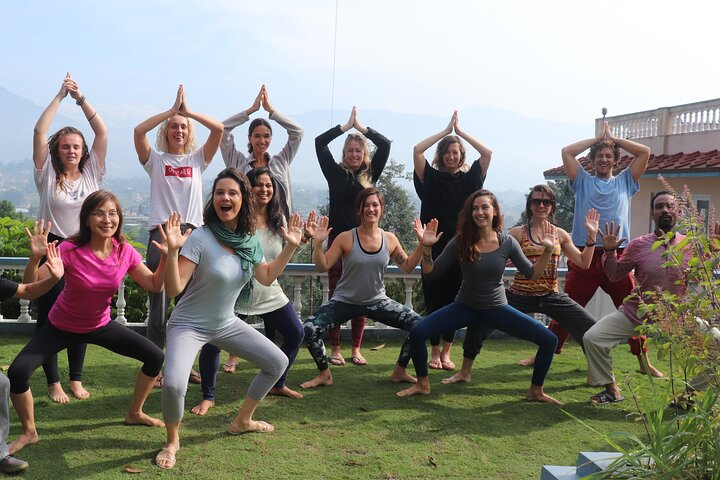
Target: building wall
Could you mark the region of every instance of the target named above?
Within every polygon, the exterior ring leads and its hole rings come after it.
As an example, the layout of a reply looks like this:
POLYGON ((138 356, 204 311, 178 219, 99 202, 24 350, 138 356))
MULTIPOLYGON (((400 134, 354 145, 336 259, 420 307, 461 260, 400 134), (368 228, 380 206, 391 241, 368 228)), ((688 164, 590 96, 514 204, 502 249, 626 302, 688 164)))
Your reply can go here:
MULTIPOLYGON (((642 177, 640 181, 640 191, 632 198, 631 215, 631 237, 635 238, 650 232, 653 228, 650 216, 650 198, 653 193, 664 189, 663 184, 656 178, 648 178, 642 177)), ((666 178, 671 187, 680 194, 686 184, 696 202, 707 202, 714 207, 716 212, 720 212, 720 177, 681 177, 679 178, 666 178)))

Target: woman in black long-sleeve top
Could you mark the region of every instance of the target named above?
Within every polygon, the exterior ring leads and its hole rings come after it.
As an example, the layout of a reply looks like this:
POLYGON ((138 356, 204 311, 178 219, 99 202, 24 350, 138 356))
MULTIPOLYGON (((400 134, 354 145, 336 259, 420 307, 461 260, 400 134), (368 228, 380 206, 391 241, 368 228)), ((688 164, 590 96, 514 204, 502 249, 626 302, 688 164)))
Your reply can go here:
MULTIPOLYGON (((317 157, 322 171, 328 183, 329 191, 329 224, 332 229, 328 241, 328 249, 338 234, 358 226, 358 220, 354 207, 355 198, 360 191, 375 184, 384 168, 389 156, 390 148, 390 140, 371 128, 364 127, 359 121, 356 108, 354 106, 347 124, 335 126, 317 137, 315 141, 317 157), (337 164, 328 147, 330 142, 354 127, 359 133, 350 133, 345 139, 342 162, 337 164), (371 159, 366 140, 372 141, 377 147, 371 159)), ((365 365, 368 361, 361 355, 360 350, 365 323, 365 317, 356 317, 351 319, 352 331, 352 340, 351 359, 355 365, 365 365)), ((330 330, 332 350, 329 360, 332 365, 344 365, 345 361, 341 353, 340 342, 340 327, 330 330)), ((330 295, 332 295, 342 272, 342 261, 340 260, 328 271, 330 295)))

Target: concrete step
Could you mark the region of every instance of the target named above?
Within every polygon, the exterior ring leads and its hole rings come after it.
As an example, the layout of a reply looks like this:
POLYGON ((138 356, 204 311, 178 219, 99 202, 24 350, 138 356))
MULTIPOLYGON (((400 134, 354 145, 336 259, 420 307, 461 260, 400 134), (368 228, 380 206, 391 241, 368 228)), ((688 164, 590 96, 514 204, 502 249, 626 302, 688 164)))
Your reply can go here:
POLYGON ((580 452, 577 459, 577 474, 582 477, 602 471, 615 460, 623 455, 617 452, 580 452))
POLYGON ((572 466, 551 466, 547 465, 542 467, 540 480, 579 480, 581 477, 576 474, 576 467, 572 466))

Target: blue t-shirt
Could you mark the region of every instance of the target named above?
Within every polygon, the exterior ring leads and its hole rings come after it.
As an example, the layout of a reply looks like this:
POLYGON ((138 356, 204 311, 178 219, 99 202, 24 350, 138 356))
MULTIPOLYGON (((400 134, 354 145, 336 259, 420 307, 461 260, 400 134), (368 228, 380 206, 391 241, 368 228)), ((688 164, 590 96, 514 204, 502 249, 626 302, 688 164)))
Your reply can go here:
MULTIPOLYGON (((630 238, 630 208, 631 198, 639 189, 639 183, 632 178, 630 168, 626 168, 618 175, 605 180, 589 174, 584 168, 579 168, 574 181, 569 184, 575 193, 575 202, 572 235, 573 243, 577 246, 584 246, 587 239, 587 231, 584 225, 585 217, 590 208, 594 208, 600 213, 599 228, 604 231, 605 223, 614 222, 621 227, 618 238, 625 237, 630 238)), ((596 239, 596 246, 602 246, 602 238, 598 235, 596 239)))
POLYGON ((235 302, 244 285, 253 277, 244 273, 241 267, 241 260, 239 255, 226 251, 208 227, 204 226, 193 231, 179 254, 197 265, 185 293, 174 308, 169 322, 174 325, 190 325, 201 331, 212 332, 225 327, 235 320, 234 308, 235 302))

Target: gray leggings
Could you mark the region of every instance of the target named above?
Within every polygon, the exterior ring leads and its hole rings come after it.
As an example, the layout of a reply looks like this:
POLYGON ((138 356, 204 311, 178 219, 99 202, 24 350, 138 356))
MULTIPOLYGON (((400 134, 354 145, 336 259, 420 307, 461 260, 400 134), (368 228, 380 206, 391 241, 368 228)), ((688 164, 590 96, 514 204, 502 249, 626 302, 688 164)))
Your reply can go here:
POLYGON ((167 347, 164 380, 162 392, 162 409, 164 422, 178 422, 182 419, 189 375, 196 356, 204 344, 211 343, 260 367, 261 371, 255 377, 249 385, 247 396, 256 401, 262 400, 284 372, 288 365, 288 358, 276 345, 255 329, 240 319, 236 319, 230 325, 214 332, 205 332, 188 325, 174 325, 170 322, 167 329, 167 347))

